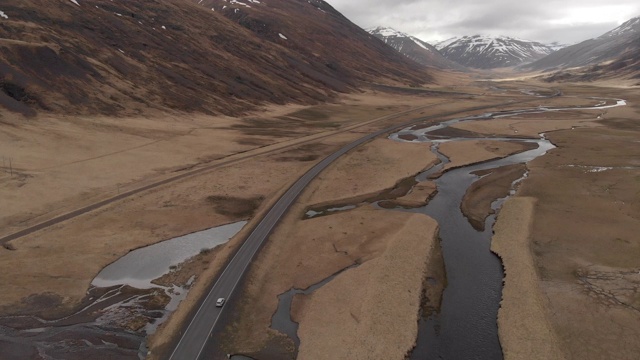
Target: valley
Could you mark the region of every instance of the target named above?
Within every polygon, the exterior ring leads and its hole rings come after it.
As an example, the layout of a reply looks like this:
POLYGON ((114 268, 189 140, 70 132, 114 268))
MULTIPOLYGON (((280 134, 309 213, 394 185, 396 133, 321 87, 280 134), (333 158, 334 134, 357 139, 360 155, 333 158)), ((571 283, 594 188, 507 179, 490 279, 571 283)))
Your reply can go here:
MULTIPOLYGON (((283 141, 279 148, 264 147, 264 151, 254 153, 250 152, 240 160, 191 175, 130 196, 130 200, 119 200, 98 210, 80 214, 77 218, 6 243, 3 273, 11 276, 12 282, 18 284, 17 279, 23 278, 28 286, 21 292, 17 286, 13 291, 3 293, 5 314, 27 314, 34 311, 33 301, 38 301, 38 317, 54 319, 82 306, 85 289, 100 269, 130 249, 206 228, 244 219, 251 222, 225 247, 198 261, 199 265, 187 267, 186 278, 195 275, 197 280, 179 308, 148 342, 152 354, 165 352, 179 323, 189 312, 189 307, 198 304, 197 299, 207 288, 205 279, 215 277, 252 225, 288 186, 287 173, 293 171, 301 175, 319 159, 327 155, 342 144, 378 129, 429 116, 435 119, 419 121, 428 123, 448 117, 460 117, 449 113, 477 115, 481 112, 504 112, 510 109, 519 109, 531 105, 547 107, 557 106, 562 107, 580 106, 587 107, 596 103, 587 97, 603 88, 582 89, 578 88, 562 89, 563 96, 543 99, 533 97, 520 90, 528 84, 517 84, 514 89, 509 83, 498 83, 504 91, 489 90, 493 85, 478 83, 474 87, 464 87, 469 94, 464 98, 406 96, 373 94, 346 97, 343 104, 318 107, 274 110, 279 117, 307 114, 333 122, 350 113, 353 117, 351 121, 337 126, 332 130, 311 130, 312 134, 295 137, 296 141, 291 140, 283 141), (77 257, 77 265, 68 266, 72 259, 61 256, 59 265, 52 261, 55 253, 63 254, 68 251, 83 253, 82 257, 77 257), (41 267, 21 268, 11 264, 23 263, 25 258, 43 258, 38 263, 41 267), (235 205, 252 198, 263 199, 247 210, 234 210, 235 205), (109 239, 110 257, 99 247, 93 247, 103 242, 99 238, 109 239), (231 192, 238 178, 243 179, 243 188, 231 192), (37 300, 30 295, 37 287, 44 296, 37 300), (147 224, 159 224, 163 222, 167 225, 143 231, 147 224), (218 205, 211 207, 206 198, 215 198, 218 205), (372 111, 383 115, 376 119, 369 118, 372 111), (60 284, 54 294, 50 290, 55 282, 60 284), (92 270, 78 272, 79 268, 86 269, 90 265, 92 270), (87 257, 91 252, 95 254, 93 259, 87 257), (86 242, 87 237, 98 241, 86 242), (569 90, 579 96, 568 95, 569 90), (227 201, 229 205, 223 206, 221 201, 227 201), (486 102, 494 102, 493 108, 486 102), (42 282, 33 282, 40 277, 42 282), (69 279, 74 279, 72 288, 69 279), (273 165, 265 166, 265 161, 273 165), (480 111, 478 107, 488 108, 480 111), (47 301, 51 305, 43 306, 47 301)), ((271 237, 268 244, 258 257, 242 290, 237 296, 243 300, 238 304, 227 304, 228 308, 237 310, 222 317, 222 324, 237 324, 230 327, 220 326, 217 331, 219 337, 227 340, 209 350, 213 353, 241 353, 258 359, 285 356, 290 348, 285 338, 273 337, 275 333, 259 340, 270 333, 268 320, 276 306, 270 299, 276 299, 278 294, 289 288, 304 288, 352 264, 373 264, 381 261, 386 245, 375 243, 384 239, 404 238, 409 239, 424 239, 425 232, 431 232, 434 240, 437 233, 435 224, 419 233, 381 236, 407 221, 416 224, 407 226, 415 231, 422 216, 385 213, 364 207, 319 217, 316 226, 309 227, 309 220, 302 220, 301 215, 310 205, 314 207, 366 203, 368 198, 375 198, 377 192, 387 192, 402 180, 432 166, 438 160, 429 153, 429 147, 413 144, 396 144, 390 140, 378 140, 349 155, 335 165, 336 169, 320 176, 296 203, 271 237), (299 239, 310 238, 319 233, 318 228, 329 228, 330 232, 313 242, 320 246, 329 246, 327 255, 319 256, 319 249, 313 247, 301 252, 299 239), (369 237, 353 227, 354 215, 365 229, 371 229, 373 223, 383 227, 371 231, 369 237), (282 267, 281 258, 288 251, 286 257, 293 266, 291 270, 282 267), (296 228, 298 221, 306 232, 293 234, 296 228), (278 249, 269 250, 276 246, 293 246, 292 250, 278 249), (265 315, 264 331, 256 324, 265 315), (353 244, 351 239, 361 237, 362 245, 353 244), (251 338, 251 343, 234 339, 251 338), (280 285, 270 285, 277 278, 280 285), (294 276, 292 282, 285 281, 290 276, 294 276), (264 296, 272 291, 273 297, 264 296), (342 239, 337 234, 346 233, 342 239), (250 318, 249 324, 241 325, 250 318), (263 301, 268 301, 263 305, 258 305, 263 301), (252 291, 252 286, 259 287, 252 291), (225 346, 216 350, 217 346, 225 346), (373 221, 369 226, 367 221, 373 221)), ((498 138, 507 136, 533 137, 542 132, 554 134, 565 129, 571 134, 593 128, 613 134, 616 128, 609 130, 608 119, 628 116, 634 112, 627 107, 599 110, 569 110, 565 112, 553 112, 525 114, 480 121, 462 122, 451 127, 466 134, 487 134, 498 138)), ((477 141, 441 144, 442 150, 453 162, 453 167, 470 164, 520 151, 509 143, 477 141)), ((437 263, 438 241, 430 241, 422 252, 426 259, 437 259, 427 261, 424 268, 416 267, 418 274, 431 274, 427 278, 437 278, 444 283, 443 272, 429 264, 437 263)), ((610 164, 601 162, 594 158, 593 165, 567 164, 565 168, 588 174, 589 166, 595 168, 604 167, 603 174, 608 173, 610 164)), ((542 165, 534 168, 528 167, 529 174, 515 197, 506 203, 518 203, 521 195, 537 171, 553 171, 542 165)), ((418 187, 410 187, 403 190, 392 191, 385 197, 386 201, 397 201, 408 193, 418 191, 418 187)), ((292 314, 296 314, 294 320, 306 318, 301 298, 293 303, 292 314)), ((314 320, 310 323, 297 320, 300 324, 301 345, 305 343, 303 334, 314 331, 310 325, 320 320, 314 320)), ((32 209, 47 209, 46 203, 53 200, 41 196, 41 202, 31 201, 32 209)), ((259 135, 243 134, 237 138, 244 140, 249 136, 265 139, 263 132, 268 126, 255 128, 259 135)), ((509 321, 517 323, 517 315, 499 317, 505 328, 512 326, 509 321)), ((633 96, 622 89, 612 89, 608 95, 618 94, 632 102, 633 96)), ((525 247, 523 256, 532 258, 532 263, 542 267, 542 261, 549 261, 544 257, 537 258, 531 254, 527 255, 525 247)), ((408 341, 404 351, 411 349, 416 334, 417 328, 405 337, 408 341)), ((544 282, 566 281, 564 273, 560 272, 544 282)), ((502 225, 499 215, 497 228, 519 226, 519 219, 512 225, 502 225)), ((37 186, 37 181, 10 189, 11 193, 26 186, 37 186)), ((100 197, 94 194, 75 204, 81 204, 100 197)), ((359 268, 359 266, 338 275, 339 280, 359 268)), ((637 171, 635 165, 627 162, 625 171, 637 171)), ((174 173, 174 169, 155 178, 162 179, 174 173)), ((539 291, 541 299, 547 294, 535 287, 527 292, 539 291)), ((357 302, 352 305, 352 312, 361 313, 357 302)), ((546 325, 546 315, 538 313, 537 317, 546 325)), ((563 149, 561 147, 540 158, 544 159, 563 149)), ((314 353, 305 345, 300 354, 314 353)), ((380 266, 388 271, 397 265, 389 264, 380 266)), ((427 192, 422 197, 428 202, 432 195, 427 192)), ((577 289, 569 292, 573 296, 579 295, 581 291, 577 289)), ((111 161, 104 161, 105 171, 111 166, 111 161)), ((36 218, 51 217, 57 213, 53 212, 36 218)), ((300 131, 306 134, 303 126, 289 131, 300 131)), ((507 349, 509 345, 501 338, 503 348, 507 349)), ((504 264, 508 277, 509 271, 509 262, 504 264)), ((261 124, 269 124, 263 114, 261 124)), ((507 304, 503 298, 502 309, 508 309, 507 304)), ((529 207, 528 213, 535 214, 535 208, 529 207)), ((444 130, 438 130, 439 136, 446 136, 444 130)), ((411 290, 423 285, 408 285, 411 290)), ((62 200, 69 208, 73 202, 62 200)), ((522 200, 538 198, 527 195, 522 200)), ((526 233, 537 234, 529 227, 526 233)), ((321 339, 317 335, 312 335, 316 342, 321 339)), ((333 321, 340 321, 345 317, 339 316, 333 321)), ((414 304, 419 305, 421 301, 419 296, 414 304)), ((416 307, 408 313, 417 314, 416 307)), ((519 347, 519 341, 515 341, 515 349, 519 347)), ((173 148, 168 146, 167 151, 174 152, 173 148)), ((134 180, 130 187, 138 186, 134 180)), ((170 161, 170 157, 158 157, 170 161)), ((330 302, 323 306, 335 306, 330 302)), ((572 342, 570 335, 565 341, 572 342)), ((495 236, 500 237, 501 233, 497 231, 495 236)), ((553 338, 558 343, 561 348, 560 340, 553 338)), ((620 120, 611 123, 625 123, 620 120)), ((404 254, 402 259, 409 260, 404 254)), ((153 183, 151 179, 144 180, 153 183)))
POLYGON ((380 25, 363 30, 323 0, 282 0, 278 2, 210 0, 128 1, 76 0, 52 3, 38 0, 0 4, 0 245, 0 358, 14 359, 406 359, 634 359, 640 352, 640 238, 640 119, 638 17, 598 37, 558 49, 553 45, 504 36, 460 36, 433 46, 415 36, 380 25))

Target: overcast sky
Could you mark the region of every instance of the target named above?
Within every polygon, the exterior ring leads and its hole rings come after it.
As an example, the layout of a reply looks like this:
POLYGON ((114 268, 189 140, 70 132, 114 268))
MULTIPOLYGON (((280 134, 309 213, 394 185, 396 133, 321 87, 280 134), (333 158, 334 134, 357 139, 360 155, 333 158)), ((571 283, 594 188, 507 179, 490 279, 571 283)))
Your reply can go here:
POLYGON ((598 36, 616 27, 625 21, 640 14, 640 0, 536 0, 532 1, 504 0, 490 0, 486 1, 466 0, 326 0, 335 8, 359 26, 365 28, 376 26, 388 26, 415 36, 425 41, 432 43, 456 36, 481 34, 490 35, 504 35, 548 43, 557 41, 568 45, 598 36))

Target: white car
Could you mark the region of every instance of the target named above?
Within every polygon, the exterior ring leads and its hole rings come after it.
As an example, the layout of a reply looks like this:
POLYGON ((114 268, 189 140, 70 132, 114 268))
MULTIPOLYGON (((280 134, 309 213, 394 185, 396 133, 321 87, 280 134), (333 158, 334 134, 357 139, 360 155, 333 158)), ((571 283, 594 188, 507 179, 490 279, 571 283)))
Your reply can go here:
POLYGON ((216 302, 216 307, 221 307, 223 306, 225 302, 225 298, 218 298, 216 302))

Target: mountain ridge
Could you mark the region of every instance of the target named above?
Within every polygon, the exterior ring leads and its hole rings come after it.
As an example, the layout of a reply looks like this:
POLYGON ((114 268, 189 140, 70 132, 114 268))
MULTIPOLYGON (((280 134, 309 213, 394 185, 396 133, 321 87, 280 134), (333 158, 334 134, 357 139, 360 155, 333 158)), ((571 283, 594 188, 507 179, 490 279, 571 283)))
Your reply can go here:
POLYGON ((559 50, 547 57, 523 67, 526 70, 558 70, 589 65, 613 60, 625 52, 638 48, 633 42, 636 38, 640 37, 640 17, 636 17, 627 21, 615 28, 598 37, 586 40, 559 50))
POLYGON ((444 69, 457 70, 464 70, 462 66, 447 59, 432 45, 416 37, 389 27, 378 26, 366 29, 367 32, 384 42, 410 59, 426 66, 430 66, 444 69))
POLYGON ((462 65, 472 68, 485 69, 489 69, 505 67, 511 67, 534 61, 546 56, 554 51, 552 47, 538 42, 503 36, 499 36, 495 37, 482 35, 474 35, 456 38, 452 38, 438 43, 436 47, 445 57, 462 65))

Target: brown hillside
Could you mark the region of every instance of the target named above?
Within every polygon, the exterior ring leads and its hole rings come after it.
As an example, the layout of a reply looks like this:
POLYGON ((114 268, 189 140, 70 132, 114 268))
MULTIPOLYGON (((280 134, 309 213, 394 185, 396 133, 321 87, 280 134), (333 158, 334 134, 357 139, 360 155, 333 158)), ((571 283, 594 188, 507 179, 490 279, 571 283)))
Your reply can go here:
POLYGON ((381 44, 323 2, 283 0, 246 6, 227 4, 225 11, 212 11, 218 2, 179 0, 132 0, 126 1, 78 0, 78 5, 66 0, 33 0, 28 2, 10 1, 0 7, 9 18, 0 18, 0 103, 7 109, 32 115, 41 110, 61 113, 102 114, 140 113, 150 108, 172 109, 234 115, 264 103, 313 103, 330 99, 338 92, 352 91, 369 81, 398 82, 411 85, 429 81, 430 77, 415 65, 381 44))

